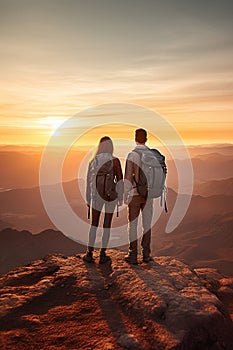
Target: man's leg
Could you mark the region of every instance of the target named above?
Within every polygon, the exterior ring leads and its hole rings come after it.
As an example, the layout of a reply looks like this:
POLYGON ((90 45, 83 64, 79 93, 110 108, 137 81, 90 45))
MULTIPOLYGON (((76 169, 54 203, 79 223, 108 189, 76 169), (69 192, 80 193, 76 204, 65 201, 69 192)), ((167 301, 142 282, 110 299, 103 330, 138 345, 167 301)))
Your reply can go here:
POLYGON ((128 257, 132 259, 132 261, 137 261, 137 230, 138 218, 140 211, 140 196, 134 196, 128 206, 128 224, 129 244, 129 252, 128 257))
POLYGON ((145 199, 145 203, 142 206, 142 220, 143 230, 143 234, 141 242, 143 257, 143 261, 147 262, 151 260, 150 254, 151 252, 150 246, 151 242, 151 224, 153 212, 153 199, 145 199))

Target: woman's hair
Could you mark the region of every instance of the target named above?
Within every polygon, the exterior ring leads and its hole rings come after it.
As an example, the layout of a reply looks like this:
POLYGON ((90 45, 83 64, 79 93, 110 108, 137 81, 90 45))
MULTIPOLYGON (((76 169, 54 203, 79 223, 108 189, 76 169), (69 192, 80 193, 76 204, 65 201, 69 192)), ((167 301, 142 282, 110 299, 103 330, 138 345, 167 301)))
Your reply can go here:
POLYGON ((112 156, 113 152, 113 143, 109 136, 105 136, 101 138, 99 142, 98 149, 97 147, 96 155, 102 153, 110 153, 112 156))

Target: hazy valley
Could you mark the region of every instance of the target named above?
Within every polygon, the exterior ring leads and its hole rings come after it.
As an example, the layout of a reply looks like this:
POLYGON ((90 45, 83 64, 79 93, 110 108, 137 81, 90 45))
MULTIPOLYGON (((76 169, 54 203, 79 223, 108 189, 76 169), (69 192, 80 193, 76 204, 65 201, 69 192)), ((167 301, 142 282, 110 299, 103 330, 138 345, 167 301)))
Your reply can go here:
MULTIPOLYGON (((219 268, 223 274, 233 275, 233 260, 232 256, 233 240, 232 230, 233 218, 232 174, 233 162, 231 154, 233 146, 225 146, 190 148, 194 172, 194 190, 190 206, 186 215, 182 222, 172 234, 165 234, 165 226, 174 205, 176 198, 177 177, 174 162, 168 159, 168 183, 170 187, 167 198, 169 210, 168 214, 163 213, 153 228, 152 253, 158 255, 172 255, 185 261, 195 266, 211 266, 219 268)), ((43 206, 38 185, 38 174, 40 155, 38 150, 25 153, 8 150, 0 151, 0 160, 2 165, 1 180, 2 191, 0 193, 1 212, 0 219, 0 229, 11 228, 18 230, 27 230, 35 234, 38 243, 43 235, 46 249, 39 249, 35 244, 32 235, 9 230, 0 233, 1 255, 5 266, 2 271, 8 271, 11 267, 18 266, 35 258, 39 258, 50 252, 61 252, 64 245, 60 239, 62 234, 53 232, 53 241, 45 233, 47 229, 57 230, 51 222, 43 206), (24 245, 31 248, 23 249, 24 245), (23 258, 22 250, 26 251, 23 258), (44 230, 44 234, 38 234, 44 230)), ((87 222, 87 212, 83 194, 85 190, 85 181, 81 179, 66 181, 69 177, 73 179, 83 154, 75 152, 65 164, 63 188, 70 206, 81 219, 87 222)), ((73 254, 78 249, 77 244, 64 236, 67 243, 63 254, 73 254)), ((127 223, 125 207, 118 219, 114 214, 113 225, 118 226, 127 223)), ((57 184, 49 186, 55 191, 57 184)))

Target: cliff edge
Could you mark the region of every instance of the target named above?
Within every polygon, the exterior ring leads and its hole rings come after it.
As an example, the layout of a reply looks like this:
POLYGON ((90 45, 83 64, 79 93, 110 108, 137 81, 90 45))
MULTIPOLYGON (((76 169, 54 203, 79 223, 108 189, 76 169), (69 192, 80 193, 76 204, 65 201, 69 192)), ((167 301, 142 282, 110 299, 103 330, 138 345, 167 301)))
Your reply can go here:
POLYGON ((153 262, 132 266, 124 262, 124 253, 116 250, 109 250, 113 262, 102 265, 84 263, 80 255, 68 257, 61 255, 49 255, 26 266, 15 269, 0 278, 0 349, 9 349, 42 349, 101 350, 136 349, 217 350, 229 350, 233 348, 233 324, 231 319, 233 299, 233 279, 222 276, 214 269, 193 269, 182 262, 170 257, 155 257, 153 262))

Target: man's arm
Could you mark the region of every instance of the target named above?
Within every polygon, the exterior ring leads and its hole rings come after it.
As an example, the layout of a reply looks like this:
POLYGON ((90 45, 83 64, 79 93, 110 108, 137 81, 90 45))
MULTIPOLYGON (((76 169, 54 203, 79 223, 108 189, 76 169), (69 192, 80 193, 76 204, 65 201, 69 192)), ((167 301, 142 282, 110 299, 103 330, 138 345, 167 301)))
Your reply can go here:
POLYGON ((124 201, 127 205, 128 204, 131 196, 133 195, 133 191, 136 186, 136 184, 134 180, 136 177, 136 181, 138 180, 140 156, 135 152, 131 152, 128 156, 126 162, 125 168, 124 187, 124 201))
POLYGON ((87 173, 86 182, 86 201, 87 205, 90 205, 91 199, 91 178, 90 163, 89 164, 87 173))

